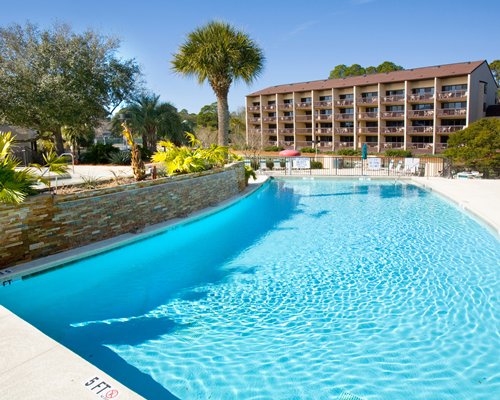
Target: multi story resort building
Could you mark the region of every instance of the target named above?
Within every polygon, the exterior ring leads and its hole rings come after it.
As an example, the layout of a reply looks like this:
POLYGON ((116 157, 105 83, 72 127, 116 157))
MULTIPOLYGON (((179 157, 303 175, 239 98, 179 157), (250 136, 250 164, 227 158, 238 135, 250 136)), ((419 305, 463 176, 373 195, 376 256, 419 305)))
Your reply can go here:
POLYGON ((323 150, 337 150, 346 148, 359 149, 365 142, 371 151, 383 152, 388 149, 398 149, 411 150, 415 153, 438 153, 446 148, 449 136, 474 121, 483 117, 488 106, 495 104, 497 86, 486 60, 428 67, 338 79, 332 79, 274 86, 252 93, 246 97, 247 125, 247 142, 264 146, 276 145, 288 148, 317 147, 323 150))

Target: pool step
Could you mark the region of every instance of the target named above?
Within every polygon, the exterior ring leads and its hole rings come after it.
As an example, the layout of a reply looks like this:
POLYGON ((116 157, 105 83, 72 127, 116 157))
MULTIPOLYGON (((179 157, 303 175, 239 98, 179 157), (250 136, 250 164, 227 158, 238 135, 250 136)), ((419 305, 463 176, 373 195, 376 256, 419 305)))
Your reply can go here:
POLYGON ((363 400, 361 397, 354 395, 348 392, 342 392, 338 398, 338 400, 363 400))

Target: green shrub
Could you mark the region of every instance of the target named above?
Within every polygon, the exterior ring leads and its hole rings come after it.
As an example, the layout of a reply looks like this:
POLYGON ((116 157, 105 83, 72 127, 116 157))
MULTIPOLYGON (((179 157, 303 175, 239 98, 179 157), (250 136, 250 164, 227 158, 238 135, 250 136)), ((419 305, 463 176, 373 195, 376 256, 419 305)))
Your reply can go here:
POLYGON ((386 150, 385 152, 385 156, 390 157, 412 157, 412 152, 408 150, 400 150, 396 149, 394 150, 386 150))
POLYGON ((268 146, 263 148, 263 150, 267 152, 278 152, 283 150, 285 149, 281 146, 268 146))
POLYGON ((258 170, 259 168, 259 161, 257 159, 253 158, 252 158, 250 162, 250 167, 254 170, 258 170))
POLYGON ((139 149, 142 161, 147 162, 151 161, 151 158, 153 154, 151 151, 144 147, 139 145, 139 149))
POLYGON ((323 166, 322 162, 318 161, 311 161, 310 164, 311 169, 322 169, 323 167, 323 166))
POLYGON ((252 177, 255 181, 257 178, 256 174, 254 170, 251 166, 245 166, 245 181, 247 186, 248 184, 249 178, 252 177))
POLYGON ((349 149, 341 149, 337 151, 338 156, 339 155, 348 156, 360 156, 361 154, 361 150, 349 149))
POLYGON ((303 153, 314 153, 317 151, 314 148, 310 147, 304 147, 299 150, 303 153))
POLYGON ((129 151, 120 151, 118 152, 114 152, 110 154, 109 159, 109 160, 111 164, 124 165, 130 165, 131 161, 131 152, 129 151))
POLYGON ((106 144, 98 143, 90 146, 86 149, 85 153, 81 155, 81 160, 83 163, 96 164, 108 164, 111 154, 119 152, 119 149, 115 147, 111 144, 106 144))
POLYGON ((266 163, 267 168, 271 170, 272 170, 274 166, 274 162, 271 160, 267 160, 266 163))

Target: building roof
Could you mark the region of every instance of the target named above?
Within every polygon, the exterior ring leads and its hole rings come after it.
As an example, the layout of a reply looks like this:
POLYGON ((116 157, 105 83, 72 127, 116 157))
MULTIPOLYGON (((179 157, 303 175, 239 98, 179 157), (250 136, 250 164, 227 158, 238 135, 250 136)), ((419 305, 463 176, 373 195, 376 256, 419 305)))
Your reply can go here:
POLYGON ((37 137, 37 132, 31 129, 27 128, 20 127, 8 125, 4 125, 0 124, 0 132, 11 132, 14 137, 14 142, 26 142, 35 141, 37 137))
POLYGON ((484 59, 480 61, 466 62, 418 68, 382 73, 372 74, 336 79, 329 79, 298 83, 279 85, 266 88, 253 93, 247 96, 264 95, 315 90, 319 90, 357 86, 361 86, 380 83, 387 83, 425 79, 439 77, 437 78, 465 75, 472 72, 482 64, 486 62, 484 59))

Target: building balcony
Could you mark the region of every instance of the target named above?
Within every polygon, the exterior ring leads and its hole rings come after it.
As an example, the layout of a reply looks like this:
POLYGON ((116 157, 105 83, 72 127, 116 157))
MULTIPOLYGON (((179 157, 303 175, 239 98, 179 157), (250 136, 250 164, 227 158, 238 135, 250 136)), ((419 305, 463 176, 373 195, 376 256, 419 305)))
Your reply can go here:
POLYGON ((386 134, 404 134, 404 127, 382 127, 381 129, 381 133, 386 134))
POLYGON ((383 104, 397 104, 404 103, 405 99, 405 95, 390 95, 386 96, 383 96, 381 100, 383 104))
POLYGON ((358 118, 364 120, 370 119, 370 120, 374 119, 378 119, 378 112, 361 112, 358 114, 358 118))
POLYGON ((345 142, 335 141, 334 146, 335 144, 335 148, 346 149, 353 149, 354 147, 354 143, 353 141, 345 142))
POLYGON ((276 122, 276 117, 263 117, 262 120, 265 123, 272 123, 276 122))
POLYGON ((404 117, 404 111, 382 111, 381 114, 381 118, 384 119, 403 119, 404 117))
POLYGON ((435 145, 436 149, 436 151, 442 151, 447 149, 448 148, 448 144, 446 143, 439 143, 435 145))
POLYGON ((297 103, 296 104, 296 108, 299 109, 310 109, 312 106, 312 102, 299 102, 297 103))
POLYGON ((318 102, 314 102, 314 107, 317 108, 332 108, 332 101, 316 101, 318 102))
POLYGON ((294 133, 294 129, 292 128, 280 128, 279 131, 280 134, 292 134, 294 133))
POLYGON ((292 116, 280 116, 279 119, 279 121, 286 121, 290 122, 291 121, 293 122, 294 117, 292 116))
POLYGON ((352 106, 354 102, 353 99, 335 99, 334 102, 335 106, 341 106, 339 107, 346 106, 352 106))
POLYGON ((315 119, 317 120, 324 121, 332 121, 332 115, 330 114, 318 114, 320 115, 316 115, 315 119))
POLYGON ((312 141, 296 141, 296 144, 298 148, 307 147, 312 147, 314 146, 314 142, 312 141))
POLYGON ((335 119, 340 120, 351 120, 352 122, 354 114, 350 113, 338 113, 336 114, 335 115, 335 119))
POLYGON ((407 133, 410 134, 417 134, 415 133, 422 134, 432 134, 434 130, 432 126, 409 126, 411 127, 407 127, 407 133))
POLYGON ((293 109, 293 103, 280 103, 279 105, 278 103, 278 108, 283 109, 293 109))
POLYGON ((249 128, 249 133, 252 134, 259 134, 261 133, 261 129, 259 129, 251 128, 250 130, 249 128))
POLYGON ((424 94, 414 94, 408 95, 408 101, 411 102, 415 103, 422 102, 429 102, 434 100, 434 94, 430 93, 426 93, 424 94))
POLYGON ((454 126, 437 126, 436 128, 436 132, 439 133, 450 133, 455 132, 461 130, 465 128, 465 126, 460 125, 456 125, 454 126))
POLYGON ((253 112, 260 112, 260 105, 256 106, 248 106, 248 111, 253 112))
POLYGON ((261 108, 265 111, 271 111, 276 109, 276 105, 274 104, 270 105, 265 105, 261 108))
POLYGON ((316 128, 316 133, 321 134, 332 134, 333 132, 333 128, 316 128))
POLYGON ((385 142, 381 144, 381 148, 384 149, 403 149, 404 147, 404 142, 385 142))
POLYGON ((378 104, 378 96, 374 96, 372 97, 358 97, 357 100, 357 105, 371 105, 378 104))
POLYGON ((264 129, 261 131, 265 134, 276 134, 277 130, 275 129, 264 129))
POLYGON ((432 118, 434 115, 434 110, 409 110, 408 113, 408 117, 411 118, 415 119, 420 118, 432 118))
POLYGON ((462 100, 467 98, 467 94, 468 94, 467 90, 457 90, 453 91, 448 91, 438 92, 436 97, 440 100, 462 100))
POLYGON ((312 134, 312 128, 297 128, 296 131, 297 134, 312 134))
POLYGON ((358 129, 358 133, 363 134, 371 133, 374 134, 378 134, 379 128, 377 127, 359 127, 358 129))
POLYGON ((261 119, 260 117, 251 117, 250 119, 249 117, 249 122, 254 123, 260 123, 261 119))
POLYGON ((467 110, 466 108, 457 108, 453 109, 439 109, 437 115, 441 117, 451 117, 462 116, 462 117, 466 116, 467 110))
POLYGON ((317 145, 318 147, 322 147, 331 148, 333 143, 334 142, 330 141, 321 140, 317 145))
POLYGON ((354 133, 354 128, 350 127, 337 127, 334 129, 335 133, 335 134, 346 135, 350 135, 354 133))
POLYGON ((297 122, 310 121, 312 121, 312 115, 296 115, 296 117, 295 117, 297 122))
POLYGON ((433 143, 409 143, 408 145, 407 143, 407 148, 411 150, 428 150, 432 151, 433 147, 433 143))
POLYGON ((369 152, 378 152, 378 148, 379 148, 378 144, 375 142, 365 142, 360 144, 362 145, 366 144, 367 147, 369 152))

